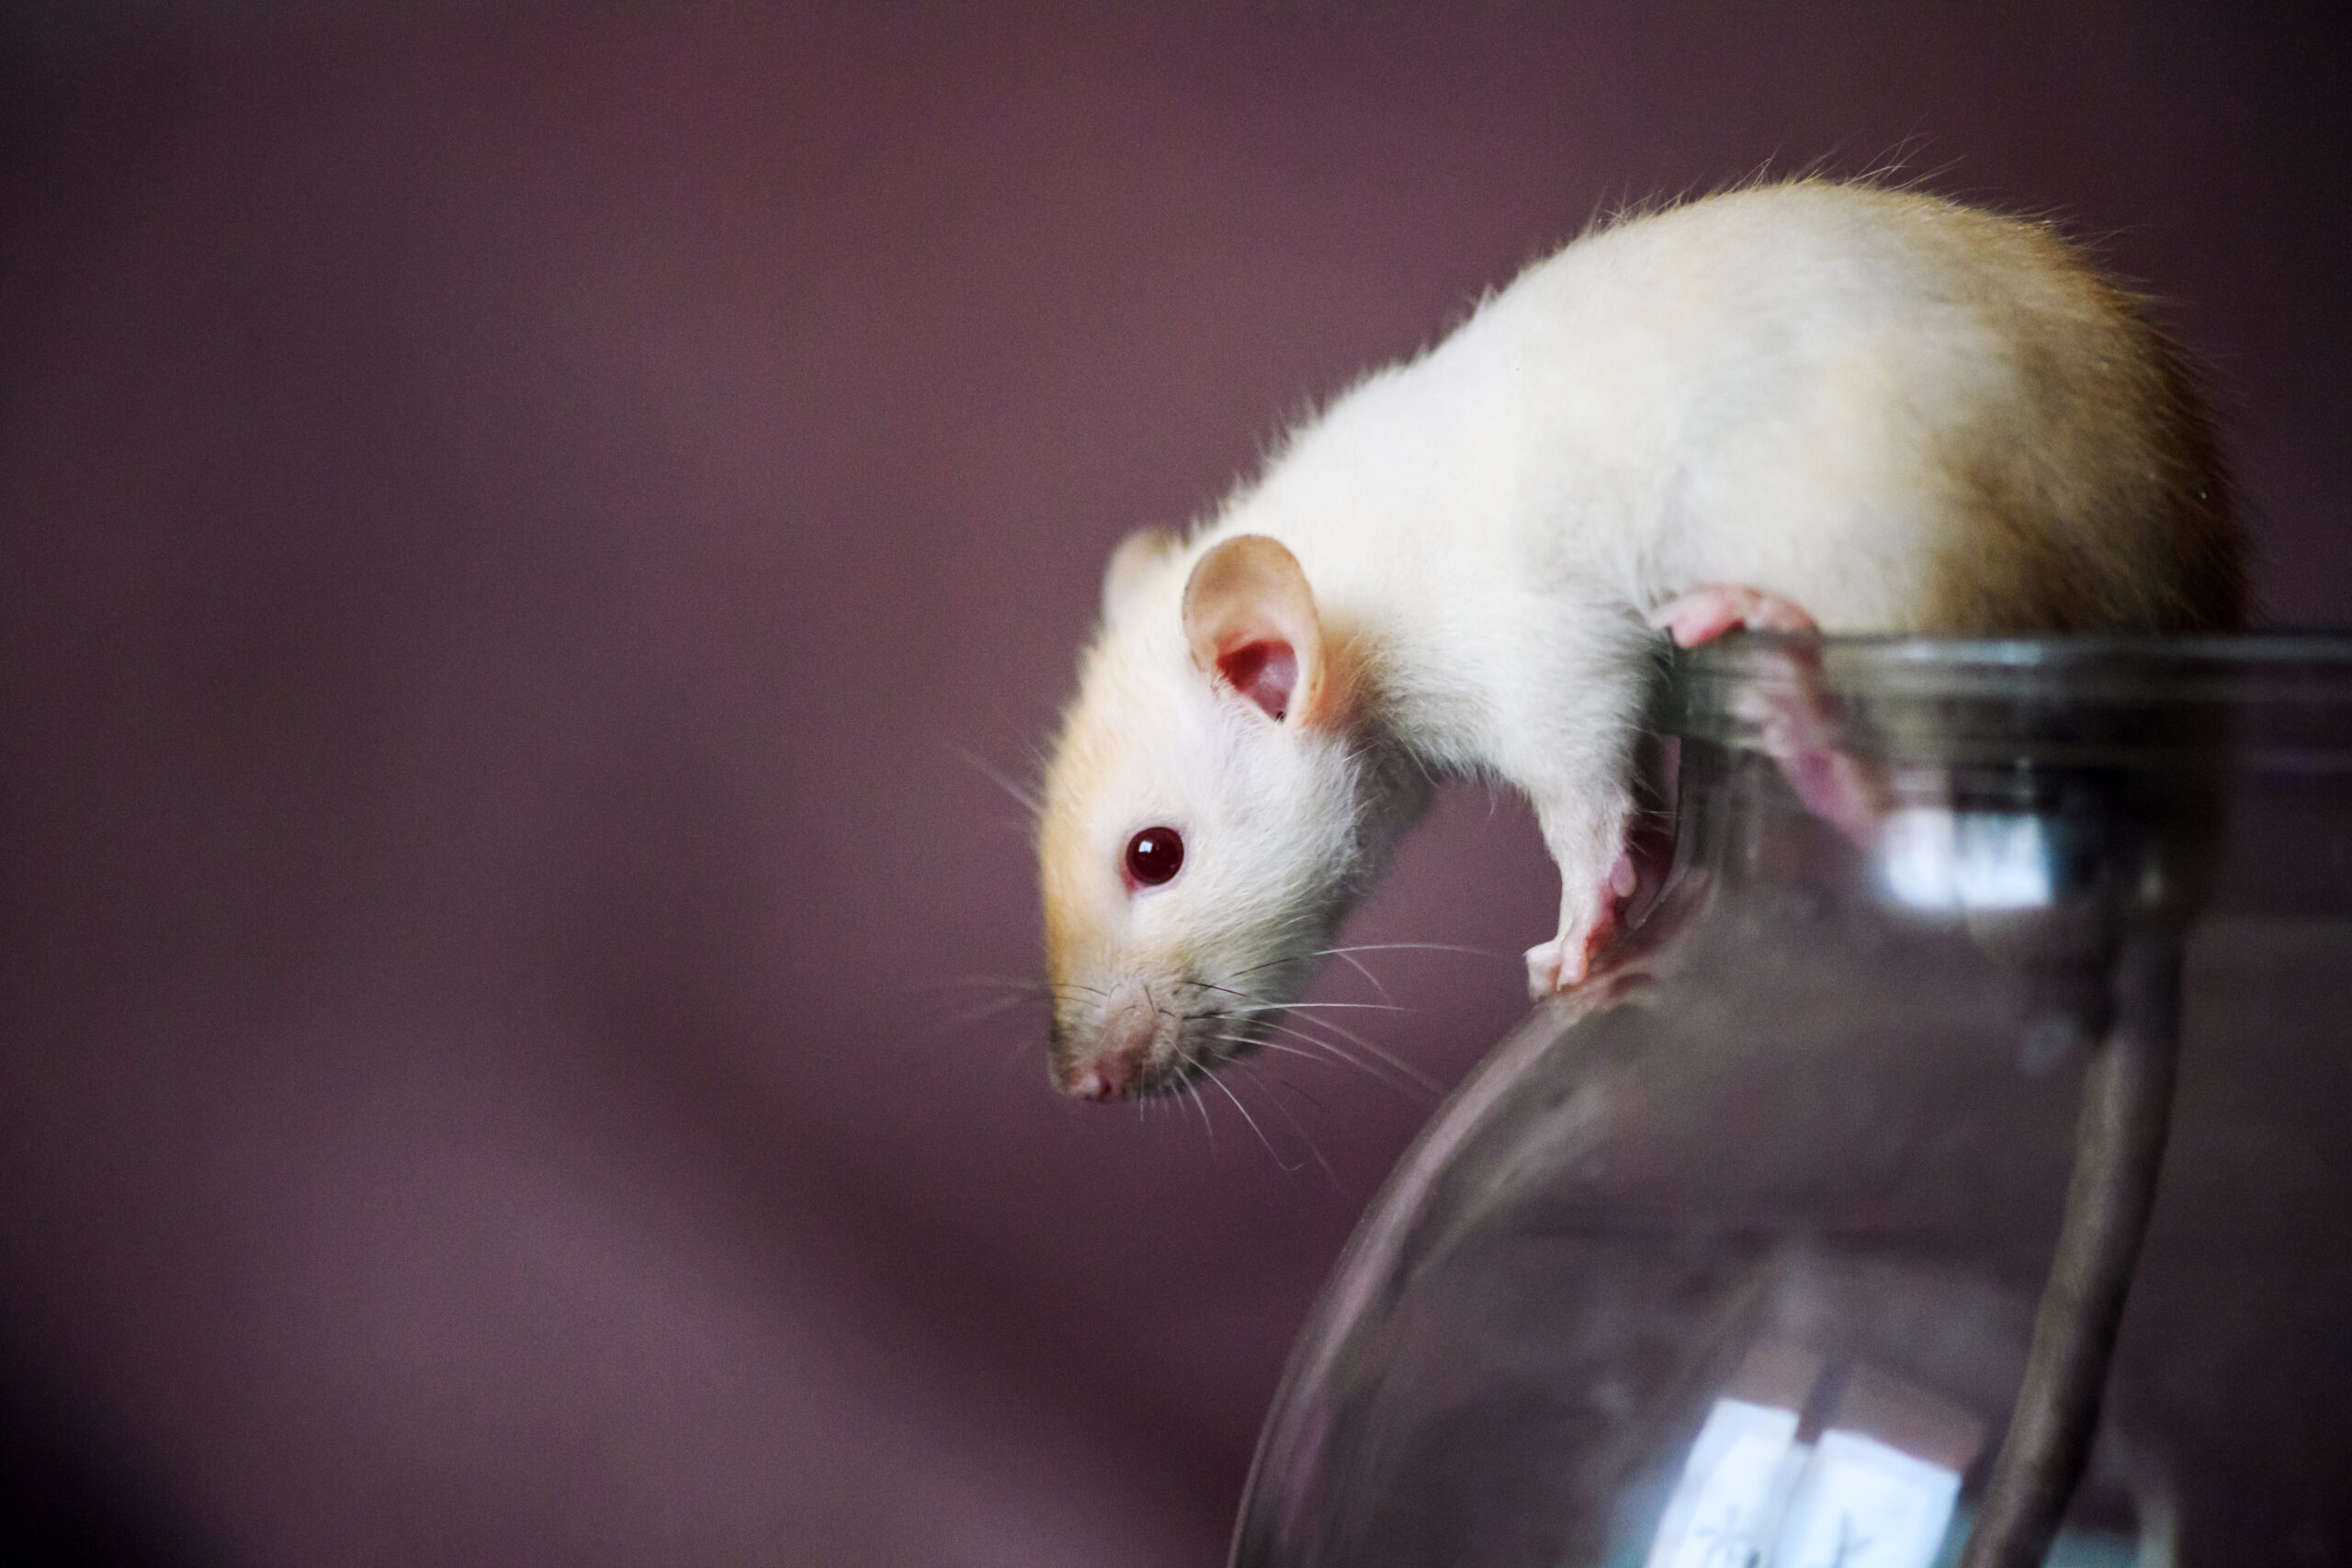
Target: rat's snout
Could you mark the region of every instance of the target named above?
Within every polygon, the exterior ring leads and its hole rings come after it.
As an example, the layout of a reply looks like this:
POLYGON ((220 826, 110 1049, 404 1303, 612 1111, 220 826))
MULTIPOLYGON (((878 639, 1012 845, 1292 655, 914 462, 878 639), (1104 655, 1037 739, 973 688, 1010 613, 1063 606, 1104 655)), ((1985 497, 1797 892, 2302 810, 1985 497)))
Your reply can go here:
POLYGON ((1073 1097, 1101 1101, 1123 1098, 1145 1079, 1160 1018, 1148 998, 1138 994, 1115 994, 1108 999, 1091 1028, 1067 1029, 1057 1018, 1054 1029, 1055 1076, 1058 1088, 1073 1097))

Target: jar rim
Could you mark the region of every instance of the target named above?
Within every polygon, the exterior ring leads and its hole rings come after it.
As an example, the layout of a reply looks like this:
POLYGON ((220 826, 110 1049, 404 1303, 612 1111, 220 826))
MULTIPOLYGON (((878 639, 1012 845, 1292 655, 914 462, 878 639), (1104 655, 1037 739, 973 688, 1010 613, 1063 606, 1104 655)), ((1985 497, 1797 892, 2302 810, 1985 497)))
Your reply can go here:
POLYGON ((2237 636, 2046 636, 1970 638, 1742 633, 1673 653, 1655 722, 1668 733, 1745 748, 1762 745, 1767 730, 1796 707, 1834 730, 1838 744, 1889 757, 2009 759, 2140 765, 2167 758, 2229 756, 2234 763, 2334 772, 2352 769, 2352 630, 2279 630, 2237 636))
POLYGON ((1795 651, 1817 649, 1822 669, 1834 684, 1885 682, 1938 687, 1959 695, 2006 684, 2024 692, 2062 680, 2078 694, 2177 693, 2179 680, 2231 682, 2233 694, 2259 695, 2262 689, 2285 677, 2299 696, 2314 682, 2338 682, 2352 699, 2352 630, 2281 630, 2237 636, 2062 636, 1949 637, 1872 634, 1813 637, 1776 632, 1742 633, 1674 653, 1677 670, 1699 678, 1769 674, 1795 651))

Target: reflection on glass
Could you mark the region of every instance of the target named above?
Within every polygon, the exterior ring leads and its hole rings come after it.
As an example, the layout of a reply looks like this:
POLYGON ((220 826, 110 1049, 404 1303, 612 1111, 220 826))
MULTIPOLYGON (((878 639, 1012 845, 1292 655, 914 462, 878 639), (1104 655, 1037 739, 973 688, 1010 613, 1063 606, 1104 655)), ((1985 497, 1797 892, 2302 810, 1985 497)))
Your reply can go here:
POLYGON ((2030 814, 1955 813, 1950 809, 1912 807, 1891 811, 1880 827, 1880 864, 1890 891, 1904 904, 1927 910, 2018 910, 2045 907, 2052 901, 2053 881, 2050 850, 2042 819, 2030 814))
POLYGON ((1648 1559, 1648 1568, 1736 1568, 1763 1562, 1770 1527, 1790 1479, 1791 1461, 1799 1454, 1797 1412, 1726 1398, 1716 1401, 1693 1447, 1681 1479, 1670 1499, 1648 1559))
POLYGON ((1770 1561, 1779 1568, 1927 1568, 1944 1539, 1958 1494, 1960 1472, 1929 1463, 1861 1434, 1834 1428, 1823 1434, 1796 1491, 1778 1553, 1770 1561))
POLYGON ((1647 1558, 1647 1568, 1929 1568, 1951 1532, 1962 1474, 1982 1447, 1983 1424, 1959 1407, 1866 1363, 1833 1379, 1815 1378, 1823 1359, 1797 1348, 1768 1343, 1750 1352, 1725 1395, 1714 1401, 1666 1506, 1647 1558), (1823 1428, 1806 1438, 1804 1415, 1832 1382, 1841 1386, 1823 1428), (1758 1394, 1782 1401, 1758 1404, 1758 1394))
POLYGON ((1722 1568, 1764 1562, 1809 1449, 1797 1442, 1802 1410, 1819 1375, 1823 1358, 1787 1341, 1767 1338, 1751 1348, 1703 1422, 1653 1538, 1645 1568, 1722 1568))

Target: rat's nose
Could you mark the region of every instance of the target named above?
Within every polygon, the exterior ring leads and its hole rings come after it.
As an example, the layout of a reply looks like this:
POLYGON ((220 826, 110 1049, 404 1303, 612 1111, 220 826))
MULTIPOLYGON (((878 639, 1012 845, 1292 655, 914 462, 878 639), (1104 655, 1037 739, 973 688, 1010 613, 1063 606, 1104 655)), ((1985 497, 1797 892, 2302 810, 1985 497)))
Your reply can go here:
POLYGON ((1157 1012, 1146 1002, 1131 1002, 1105 1021, 1100 1048, 1089 1058, 1074 1064, 1063 1085, 1067 1092, 1079 1098, 1107 1101, 1125 1096, 1140 1077, 1157 1031, 1157 1012))
POLYGON ((1138 1056, 1119 1055, 1107 1052, 1088 1062, 1076 1066, 1063 1085, 1072 1097, 1105 1102, 1123 1097, 1137 1075, 1138 1056))
POLYGON ((1064 1083, 1065 1090, 1073 1097, 1098 1101, 1105 1101, 1119 1098, 1124 1091, 1124 1083, 1107 1071, 1100 1064, 1080 1068, 1064 1083))

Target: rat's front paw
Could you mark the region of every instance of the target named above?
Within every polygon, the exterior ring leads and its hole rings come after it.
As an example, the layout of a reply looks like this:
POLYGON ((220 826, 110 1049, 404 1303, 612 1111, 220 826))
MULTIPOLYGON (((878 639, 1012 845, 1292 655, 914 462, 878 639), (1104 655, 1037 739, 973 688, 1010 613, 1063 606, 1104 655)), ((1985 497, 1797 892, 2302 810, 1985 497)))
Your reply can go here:
POLYGON ((1617 928, 1613 919, 1603 926, 1595 926, 1583 932, 1566 933, 1529 950, 1526 958, 1531 998, 1539 1002, 1567 994, 1606 970, 1600 959, 1600 951, 1617 928))
POLYGON ((1572 946, 1581 953, 1582 943, 1567 938, 1557 938, 1527 950, 1526 958, 1529 990, 1532 999, 1541 1001, 1563 993, 1577 982, 1564 977, 1565 956, 1572 946))
POLYGON ((1563 931, 1553 940, 1529 950, 1526 956, 1531 998, 1539 1001, 1568 992, 1605 969, 1603 952, 1624 927, 1625 915, 1641 884, 1632 854, 1627 851, 1617 857, 1605 882, 1580 909, 1564 910, 1563 931))

